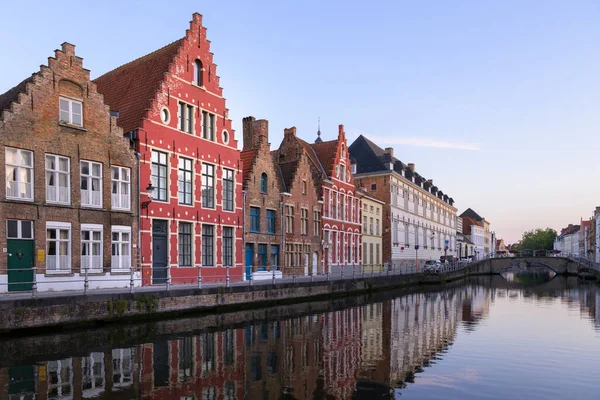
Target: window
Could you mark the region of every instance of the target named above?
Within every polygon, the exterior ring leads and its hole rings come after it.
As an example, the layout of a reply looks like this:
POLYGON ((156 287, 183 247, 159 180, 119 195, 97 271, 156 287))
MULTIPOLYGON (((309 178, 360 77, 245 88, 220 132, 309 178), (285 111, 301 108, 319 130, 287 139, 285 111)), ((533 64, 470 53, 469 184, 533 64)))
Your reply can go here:
POLYGON ((265 244, 258 244, 258 262, 260 267, 266 267, 267 263, 267 245, 265 244))
POLYGON ((375 244, 371 243, 369 245, 369 264, 373 265, 374 263, 374 251, 373 249, 374 245, 375 244))
POLYGON ((236 385, 234 381, 225 381, 223 389, 223 399, 226 400, 235 400, 236 398, 236 385))
POLYGON ((314 211, 314 235, 316 236, 320 236, 321 230, 321 215, 320 211, 314 211))
POLYGON ((294 207, 292 206, 286 206, 286 233, 293 233, 294 207))
POLYGON ((273 268, 276 269, 279 265, 279 245, 271 245, 271 256, 270 261, 273 268))
POLYGON ((47 202, 70 204, 70 158, 53 155, 46 154, 46 198, 47 202))
POLYGON ((47 364, 47 379, 48 383, 47 390, 47 394, 46 398, 56 399, 65 398, 73 398, 73 377, 72 358, 54 361, 49 361, 47 364))
POLYGON ((303 180, 302 183, 302 194, 307 194, 307 184, 305 180, 303 180))
POLYGON ((223 227, 223 266, 228 267, 233 266, 233 245, 234 241, 233 234, 233 227, 223 227))
POLYGON ((275 222, 275 210, 268 210, 266 211, 267 215, 267 233, 272 234, 276 233, 275 232, 276 227, 275 222))
POLYGON ((74 100, 61 97, 59 101, 60 105, 60 121, 68 124, 80 127, 84 126, 83 125, 82 112, 82 102, 74 100))
POLYGON ((179 267, 192 267, 192 223, 179 222, 179 231, 178 235, 179 241, 179 267))
POLYGON ((229 141, 229 136, 227 131, 225 129, 222 133, 222 139, 224 144, 227 144, 229 141))
POLYGON ((342 195, 340 195, 340 215, 339 219, 341 220, 345 220, 346 218, 345 212, 346 206, 345 208, 346 202, 346 196, 342 195))
POLYGON ((375 184, 371 184, 371 191, 376 191, 377 189, 377 185, 375 184))
POLYGON ((170 120, 170 116, 169 112, 167 108, 163 108, 161 111, 161 121, 166 124, 168 124, 170 120))
POLYGON ((303 235, 307 235, 308 233, 308 209, 301 208, 301 234, 303 235))
POLYGON ((234 211, 234 171, 229 169, 223 169, 223 210, 228 211, 234 211))
POLYGON ((195 337, 185 337, 178 340, 178 345, 179 355, 178 353, 179 363, 178 374, 179 382, 189 382, 194 375, 194 347, 195 337))
POLYGON ((17 149, 6 147, 5 150, 6 176, 6 197, 12 199, 33 200, 33 152, 25 150, 17 149))
POLYGON ((367 243, 363 243, 363 264, 366 265, 367 263, 368 258, 367 243))
POLYGON ((202 225, 202 266, 214 266, 214 226, 210 225, 202 225))
POLYGON ((203 86, 203 69, 202 62, 199 60, 195 60, 194 63, 194 73, 193 82, 198 86, 203 86))
POLYGON ((130 173, 130 168, 114 166, 111 169, 111 181, 112 185, 111 189, 112 195, 112 208, 115 209, 129 210, 131 206, 130 189, 131 182, 130 173))
POLYGON ((90 272, 101 272, 103 268, 103 225, 81 224, 81 269, 90 272))
POLYGON ((33 221, 19 220, 7 220, 7 227, 6 234, 7 238, 12 239, 33 239, 33 221))
POLYGON ((179 130, 188 133, 193 134, 193 106, 180 101, 179 103, 178 124, 179 130))
POLYGON ((81 203, 83 206, 102 207, 102 164, 96 162, 86 161, 81 161, 80 165, 81 195, 81 203))
POLYGON ((215 141, 214 132, 214 126, 215 118, 214 114, 209 113, 205 111, 202 111, 202 135, 203 139, 206 139, 211 141, 215 141))
POLYGON ((372 235, 373 235, 374 232, 373 227, 373 217, 370 217, 369 220, 369 234, 372 235))
POLYGON ((376 222, 376 226, 375 233, 376 235, 380 235, 380 221, 381 220, 377 219, 374 221, 376 222))
POLYGON ((250 231, 253 232, 260 232, 260 208, 256 207, 250 207, 250 212, 251 224, 250 231))
POLYGON ((92 352, 90 355, 81 359, 82 367, 82 380, 83 398, 96 397, 92 394, 98 390, 102 391, 105 384, 104 380, 105 376, 104 369, 104 353, 98 352, 92 352))
POLYGON ((71 273, 71 223, 53 222, 47 222, 46 225, 47 232, 46 233, 46 268, 47 272, 56 272, 71 273))
POLYGON ((167 189, 168 185, 167 174, 167 154, 165 153, 153 150, 151 157, 151 182, 154 187, 153 200, 163 201, 167 201, 167 189))
POLYGON ((381 244, 377 243, 375 249, 376 250, 375 257, 375 261, 378 265, 379 264, 381 263, 380 258, 380 245, 381 244))
POLYGON ((112 226, 111 265, 111 270, 118 270, 129 271, 131 267, 131 227, 127 226, 112 226))
POLYGON ((180 157, 178 163, 178 190, 179 204, 192 205, 193 201, 192 194, 193 170, 193 163, 191 159, 180 157))
POLYGON ((235 348, 235 331, 232 329, 228 329, 223 332, 223 362, 225 366, 230 366, 235 364, 236 355, 235 348))
POLYGON ((263 172, 261 175, 260 180, 260 192, 263 193, 267 193, 267 174, 263 172))
POLYGON ((202 163, 202 206, 206 208, 215 208, 214 201, 215 186, 214 171, 214 165, 202 163))

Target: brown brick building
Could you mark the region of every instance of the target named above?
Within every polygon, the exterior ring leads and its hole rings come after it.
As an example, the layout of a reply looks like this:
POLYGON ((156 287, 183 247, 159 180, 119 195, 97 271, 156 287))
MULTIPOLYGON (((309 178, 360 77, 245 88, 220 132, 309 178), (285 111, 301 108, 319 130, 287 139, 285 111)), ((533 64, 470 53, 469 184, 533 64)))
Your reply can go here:
POLYGON ((0 246, 9 257, 0 257, 0 291, 31 290, 34 276, 31 267, 37 268, 37 289, 42 290, 83 289, 83 271, 86 267, 93 278, 90 287, 128 287, 130 270, 135 264, 138 241, 137 159, 128 139, 124 136, 89 76, 90 72, 82 66, 83 59, 75 55, 75 46, 64 42, 61 49, 36 73, 0 96, 0 151, 1 175, 7 187, 0 194, 0 246))
POLYGON ((276 167, 270 153, 270 145, 268 139, 268 120, 257 120, 253 117, 245 117, 243 121, 243 149, 241 156, 243 166, 242 173, 244 204, 244 245, 245 279, 249 279, 253 271, 255 279, 266 272, 279 269, 280 263, 280 248, 282 239, 281 218, 281 190, 276 167))
POLYGON ((285 267, 287 272, 291 272, 290 267, 296 267, 296 273, 300 275, 317 274, 323 274, 322 251, 322 201, 320 195, 321 182, 316 162, 318 162, 314 153, 308 144, 296 136, 296 127, 284 130, 284 138, 278 150, 273 153, 273 157, 277 160, 284 193, 283 204, 285 239, 285 267))

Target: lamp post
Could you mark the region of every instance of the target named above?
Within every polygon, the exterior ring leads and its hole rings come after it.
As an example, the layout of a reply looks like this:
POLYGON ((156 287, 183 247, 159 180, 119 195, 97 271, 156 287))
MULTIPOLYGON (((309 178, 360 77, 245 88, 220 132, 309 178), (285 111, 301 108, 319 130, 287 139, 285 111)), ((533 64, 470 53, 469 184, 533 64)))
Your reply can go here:
POLYGON ((419 245, 415 245, 416 255, 416 267, 415 271, 418 273, 419 272, 418 259, 418 253, 419 245))
POLYGON ((445 253, 444 254, 444 259, 446 265, 447 263, 447 251, 449 247, 446 245, 444 249, 445 253))
POLYGON ((141 203, 141 208, 146 210, 148 216, 148 210, 147 210, 149 205, 153 200, 153 193, 155 189, 155 187, 150 182, 146 189, 147 195, 148 200, 141 203))

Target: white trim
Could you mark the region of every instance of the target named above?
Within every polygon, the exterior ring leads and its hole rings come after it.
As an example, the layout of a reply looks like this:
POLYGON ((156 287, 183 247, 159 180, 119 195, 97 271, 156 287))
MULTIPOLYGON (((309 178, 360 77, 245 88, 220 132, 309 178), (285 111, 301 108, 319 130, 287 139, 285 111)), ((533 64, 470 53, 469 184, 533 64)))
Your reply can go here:
POLYGON ((131 232, 132 231, 131 226, 113 225, 111 227, 111 272, 124 271, 129 271, 133 265, 132 254, 132 248, 133 238, 131 232), (113 257, 115 257, 112 253, 112 247, 114 243, 121 245, 127 243, 129 244, 128 248, 129 264, 122 268, 122 258, 123 260, 122 248, 119 249, 119 255, 116 256, 119 257, 119 266, 115 267, 113 263, 113 257), (129 241, 127 242, 122 240, 122 233, 129 233, 129 241), (113 242, 112 233, 119 233, 119 239, 117 242, 113 242))
POLYGON ((34 175, 35 171, 35 167, 34 152, 31 150, 17 148, 5 146, 4 151, 5 149, 5 180, 8 185, 8 178, 7 167, 9 166, 13 167, 17 169, 17 181, 13 181, 19 186, 22 184, 21 179, 20 169, 23 168, 31 170, 31 182, 29 183, 31 192, 31 197, 22 197, 10 196, 8 193, 9 187, 7 184, 6 191, 6 198, 8 199, 24 201, 33 201, 35 193, 35 177, 34 175), (26 152, 31 154, 31 166, 24 166, 19 162, 20 158, 21 152, 26 152), (16 156, 17 162, 13 164, 8 163, 6 155, 7 150, 12 150, 16 151, 16 156))
POLYGON ((68 98, 60 95, 59 100, 59 121, 64 121, 69 124, 75 126, 80 127, 84 127, 84 119, 83 100, 79 99, 68 98), (73 103, 78 103, 81 108, 81 124, 73 123, 73 103), (68 102, 68 110, 65 111, 68 113, 68 120, 64 120, 61 115, 63 111, 60 103, 63 100, 68 102))
POLYGON ((45 195, 46 203, 55 204, 71 204, 71 170, 70 165, 71 161, 70 157, 51 153, 46 153, 44 157, 45 185, 46 190, 45 195), (67 179, 66 196, 68 197, 67 201, 60 201, 60 192, 59 179, 60 175, 66 175, 67 179), (46 165, 48 157, 54 158, 55 165, 55 169, 49 170, 46 165), (67 159, 67 171, 60 171, 60 159, 67 159), (55 185, 49 187, 47 173, 53 174, 55 181, 55 185), (48 200, 48 190, 54 191, 57 200, 48 200))
POLYGON ((82 207, 98 208, 102 208, 103 204, 103 173, 104 171, 103 164, 100 162, 88 160, 82 159, 84 160, 80 160, 80 201, 82 207), (89 197, 93 197, 92 182, 93 179, 100 179, 99 192, 100 204, 93 204, 89 197), (84 204, 83 199, 83 195, 84 191, 81 187, 81 181, 85 178, 88 182, 88 189, 85 191, 88 193, 87 198, 88 202, 84 204), (92 172, 94 164, 100 165, 100 172, 99 176, 94 176, 92 172), (88 163, 89 173, 84 175, 82 171, 83 163, 88 163))
MULTIPOLYGON (((46 253, 46 274, 58 274, 71 273, 72 269, 72 230, 71 223, 66 222, 48 221, 46 223, 45 245, 46 253), (48 269, 48 257, 57 257, 61 256, 58 254, 51 256, 48 255, 48 241, 47 231, 50 230, 68 230, 68 253, 67 257, 68 263, 68 268, 61 269, 60 267, 56 269, 48 269)), ((60 243, 60 239, 57 234, 57 238, 53 241, 60 243)), ((56 253, 60 253, 60 249, 58 243, 57 246, 56 253)))

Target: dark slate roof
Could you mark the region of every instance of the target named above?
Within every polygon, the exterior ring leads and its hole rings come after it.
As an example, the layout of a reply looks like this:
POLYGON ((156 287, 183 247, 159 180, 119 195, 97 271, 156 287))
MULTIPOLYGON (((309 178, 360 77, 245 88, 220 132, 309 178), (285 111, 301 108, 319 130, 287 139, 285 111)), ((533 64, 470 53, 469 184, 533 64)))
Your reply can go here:
POLYGON ((394 163, 394 170, 398 172, 408 167, 401 162, 400 160, 393 156, 370 140, 362 135, 360 135, 349 147, 350 156, 357 162, 357 173, 365 173, 383 171, 389 171, 389 163, 394 163))
POLYGON ((475 212, 475 211, 470 208, 469 208, 463 212, 459 217, 463 218, 464 217, 472 218, 473 219, 478 222, 482 221, 484 219, 479 215, 475 212))
POLYGON ((119 67, 99 77, 95 81, 98 92, 104 95, 104 103, 109 105, 110 109, 121 113, 117 123, 127 132, 140 127, 146 112, 150 107, 155 95, 164 79, 164 74, 168 72, 169 65, 174 59, 184 39, 180 39, 153 52, 119 67))
POLYGON ((2 111, 9 108, 12 102, 18 101, 18 94, 26 92, 26 84, 33 81, 33 75, 24 80, 14 87, 10 89, 6 92, 0 95, 0 116, 2 111))

